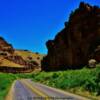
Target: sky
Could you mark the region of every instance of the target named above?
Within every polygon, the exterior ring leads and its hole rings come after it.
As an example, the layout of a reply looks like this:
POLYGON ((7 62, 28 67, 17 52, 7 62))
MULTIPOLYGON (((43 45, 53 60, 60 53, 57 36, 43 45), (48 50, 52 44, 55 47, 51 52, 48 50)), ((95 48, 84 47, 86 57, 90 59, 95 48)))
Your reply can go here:
POLYGON ((1 36, 7 41, 12 44, 14 48, 19 49, 25 49, 30 50, 34 52, 45 53, 45 54, 47 53, 47 49, 45 44, 47 40, 54 39, 55 35, 64 28, 64 22, 68 21, 69 16, 71 12, 72 11, 73 11, 77 8, 78 8, 80 2, 83 1, 92 5, 96 5, 100 6, 100 0, 0 0, 0 36, 1 36))

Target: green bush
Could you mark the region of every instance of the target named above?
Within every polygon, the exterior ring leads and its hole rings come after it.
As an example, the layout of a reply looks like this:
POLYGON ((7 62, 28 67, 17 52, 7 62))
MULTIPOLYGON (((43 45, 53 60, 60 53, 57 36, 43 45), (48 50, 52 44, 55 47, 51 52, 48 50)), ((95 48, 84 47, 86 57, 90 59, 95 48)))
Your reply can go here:
POLYGON ((92 69, 84 68, 80 70, 69 70, 65 71, 53 72, 41 72, 35 75, 33 80, 36 81, 43 83, 47 85, 52 86, 58 88, 64 89, 64 90, 68 89, 72 89, 80 87, 81 88, 84 90, 89 91, 91 93, 97 93, 95 94, 100 95, 100 67, 99 67, 92 69))

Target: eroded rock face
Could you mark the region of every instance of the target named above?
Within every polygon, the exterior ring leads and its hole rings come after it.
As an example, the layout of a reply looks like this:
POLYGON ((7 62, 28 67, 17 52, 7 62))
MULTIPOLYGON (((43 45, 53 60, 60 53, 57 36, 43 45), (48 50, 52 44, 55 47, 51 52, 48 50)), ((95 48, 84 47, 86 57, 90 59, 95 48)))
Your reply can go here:
POLYGON ((10 54, 14 53, 14 50, 11 44, 7 43, 1 36, 0 38, 0 52, 12 53, 10 54))
MULTIPOLYGON (((4 58, 13 62, 17 64, 21 65, 25 67, 33 67, 34 69, 34 66, 39 66, 37 62, 33 61, 35 62, 30 62, 31 60, 30 58, 30 61, 28 61, 24 60, 21 56, 17 55, 16 55, 14 51, 15 51, 11 44, 7 43, 1 36, 0 38, 0 56, 4 57, 4 58)), ((17 66, 16 65, 16 67, 17 67, 17 66)))
MULTIPOLYGON (((46 44, 46 45, 48 49, 48 53, 46 57, 45 56, 42 62, 42 69, 47 71, 54 70, 72 69, 76 69, 81 68, 85 65, 87 64, 89 59, 95 59, 94 57, 95 57, 94 52, 98 45, 100 45, 100 8, 99 8, 96 6, 91 6, 88 4, 84 4, 86 3, 81 2, 78 8, 70 15, 69 22, 67 22, 65 23, 65 27, 62 31, 57 34, 54 40, 49 40, 46 44)), ((100 57, 99 57, 99 61, 100 61, 100 57)), ((98 58, 96 58, 97 61, 98 59, 98 58)))

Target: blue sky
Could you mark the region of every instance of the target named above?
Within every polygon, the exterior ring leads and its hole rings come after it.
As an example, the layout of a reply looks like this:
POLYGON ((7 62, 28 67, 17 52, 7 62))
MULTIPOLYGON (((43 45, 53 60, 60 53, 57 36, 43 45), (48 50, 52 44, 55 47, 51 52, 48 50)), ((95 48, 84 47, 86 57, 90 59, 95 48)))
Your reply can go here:
MULTIPOLYGON (((54 39, 55 35, 62 29, 64 28, 64 22, 68 20, 70 12, 74 10, 74 9, 78 7, 81 0, 44 0, 0 0, 0 36, 4 37, 6 40, 14 46, 14 48, 21 49, 26 49, 31 50, 34 52, 47 53, 47 50, 45 45, 46 41, 50 39, 54 39)), ((97 5, 100 6, 100 0, 82 0, 83 1, 84 1, 93 5, 97 5)))

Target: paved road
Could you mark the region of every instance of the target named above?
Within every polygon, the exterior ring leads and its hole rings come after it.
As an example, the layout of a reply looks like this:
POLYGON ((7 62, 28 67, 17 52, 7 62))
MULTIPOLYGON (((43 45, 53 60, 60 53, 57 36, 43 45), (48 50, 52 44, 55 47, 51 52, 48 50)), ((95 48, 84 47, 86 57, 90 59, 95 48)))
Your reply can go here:
POLYGON ((24 80, 18 80, 14 83, 13 90, 12 95, 13 93, 12 97, 12 100, 90 100, 76 95, 72 94, 56 89, 43 85, 39 83, 31 82, 33 81, 26 79, 22 79, 24 80))

